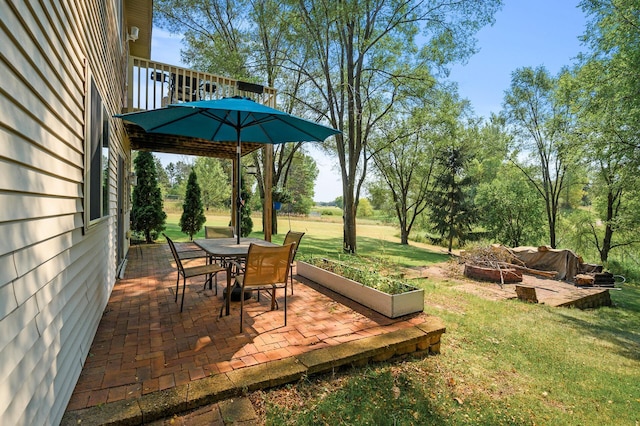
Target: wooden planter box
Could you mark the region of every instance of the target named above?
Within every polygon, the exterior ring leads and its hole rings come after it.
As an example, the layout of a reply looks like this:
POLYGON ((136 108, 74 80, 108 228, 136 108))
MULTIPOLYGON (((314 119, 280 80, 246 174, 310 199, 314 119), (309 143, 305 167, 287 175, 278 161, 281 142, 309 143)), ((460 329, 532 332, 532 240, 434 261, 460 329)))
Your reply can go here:
POLYGON ((423 311, 424 307, 424 290, 409 286, 412 290, 405 293, 391 295, 363 285, 357 282, 301 261, 297 261, 297 274, 315 282, 331 290, 357 302, 390 318, 395 318, 409 314, 423 311))

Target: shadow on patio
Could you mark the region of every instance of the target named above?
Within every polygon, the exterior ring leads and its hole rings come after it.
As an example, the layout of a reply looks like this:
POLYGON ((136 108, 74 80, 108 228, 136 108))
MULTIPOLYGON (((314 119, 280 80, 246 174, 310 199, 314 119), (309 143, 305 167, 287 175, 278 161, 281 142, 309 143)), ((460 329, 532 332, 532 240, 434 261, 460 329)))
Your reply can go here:
POLYGON ((236 393, 293 381, 305 374, 319 373, 343 365, 387 359, 392 356, 418 350, 438 352, 444 328, 439 320, 423 313, 390 319, 295 275, 294 294, 287 297, 288 324, 285 328, 282 308, 269 312, 269 297, 262 297, 260 303, 253 298, 245 303, 244 332, 239 334, 239 304, 232 302, 230 316, 219 318, 218 314, 223 303, 222 290, 226 282, 224 273, 219 274, 217 297, 213 290, 203 289, 203 279, 188 280, 183 313, 175 302, 176 268, 166 243, 131 248, 125 277, 116 283, 68 407, 66 417, 80 418, 94 406, 104 410, 107 405, 118 407, 119 417, 134 404, 132 417, 141 416, 147 422, 168 414, 232 396, 236 393), (283 377, 245 383, 239 378, 259 374, 261 367, 274 371, 277 362, 291 362, 297 371, 286 373, 283 377), (146 408, 142 401, 161 396, 181 399, 182 391, 186 400, 175 403, 161 403, 159 408, 146 408), (224 393, 206 380, 224 380, 224 393), (194 395, 196 386, 200 396, 194 395))

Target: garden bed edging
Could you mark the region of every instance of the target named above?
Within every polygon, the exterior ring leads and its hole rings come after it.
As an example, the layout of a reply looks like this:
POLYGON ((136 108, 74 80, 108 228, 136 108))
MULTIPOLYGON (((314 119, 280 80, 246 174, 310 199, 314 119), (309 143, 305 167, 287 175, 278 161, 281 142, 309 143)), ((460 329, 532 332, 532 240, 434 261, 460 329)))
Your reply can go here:
POLYGON ((413 313, 424 311, 424 290, 407 285, 412 290, 404 293, 391 295, 323 269, 301 261, 297 261, 297 274, 315 282, 329 289, 361 304, 390 318, 395 318, 413 313))

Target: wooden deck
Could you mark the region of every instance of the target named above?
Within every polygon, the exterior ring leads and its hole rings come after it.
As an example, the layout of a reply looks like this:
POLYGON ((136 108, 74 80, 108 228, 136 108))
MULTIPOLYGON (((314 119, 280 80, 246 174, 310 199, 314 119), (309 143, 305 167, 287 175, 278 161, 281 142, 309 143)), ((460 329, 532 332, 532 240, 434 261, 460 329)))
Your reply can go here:
POLYGON ((407 277, 411 278, 424 277, 441 278, 460 282, 455 288, 470 293, 492 300, 517 299, 516 285, 534 288, 538 303, 556 307, 573 307, 581 309, 595 308, 611 305, 610 288, 596 287, 577 287, 571 283, 525 274, 521 283, 499 285, 491 282, 472 280, 463 276, 462 266, 459 267, 459 271, 451 271, 452 265, 447 263, 446 270, 440 266, 433 266, 412 271, 407 277))
MULTIPOLYGON (((578 287, 568 282, 545 279, 529 276, 524 276, 521 285, 535 289, 538 302, 555 307, 573 307, 581 309, 596 308, 604 306, 609 306, 612 304, 610 296, 609 288, 595 287, 578 287)), ((515 293, 515 285, 508 285, 509 289, 515 293)))

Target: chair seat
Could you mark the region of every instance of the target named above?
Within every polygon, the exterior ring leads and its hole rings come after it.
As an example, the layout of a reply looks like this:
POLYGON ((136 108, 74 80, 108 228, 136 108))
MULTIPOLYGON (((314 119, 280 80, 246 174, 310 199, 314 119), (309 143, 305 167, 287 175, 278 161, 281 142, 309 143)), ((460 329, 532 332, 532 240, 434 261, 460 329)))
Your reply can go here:
POLYGON ((184 267, 184 274, 185 278, 189 278, 206 274, 211 274, 223 271, 226 269, 217 264, 207 264, 209 265, 204 265, 189 267, 184 267))

